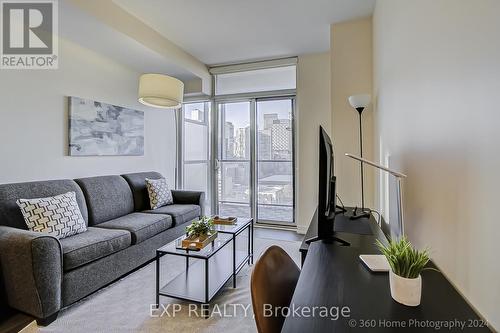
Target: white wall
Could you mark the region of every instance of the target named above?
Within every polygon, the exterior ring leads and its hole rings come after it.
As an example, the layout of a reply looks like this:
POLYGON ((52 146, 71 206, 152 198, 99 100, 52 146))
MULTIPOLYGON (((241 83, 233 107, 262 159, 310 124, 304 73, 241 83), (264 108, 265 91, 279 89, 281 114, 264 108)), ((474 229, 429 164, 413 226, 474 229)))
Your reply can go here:
POLYGON ((376 96, 376 143, 383 160, 388 155, 400 169, 409 175, 405 184, 406 230, 411 240, 419 247, 430 247, 433 260, 463 294, 496 329, 500 329, 500 267, 498 259, 500 252, 500 230, 497 213, 500 183, 500 112, 497 101, 500 90, 500 2, 496 0, 463 1, 449 0, 378 0, 374 16, 374 92, 376 96))
POLYGON ((152 170, 160 171, 174 186, 175 146, 174 112, 145 107, 137 102, 137 87, 139 74, 102 56, 63 39, 60 39, 59 70, 0 70, 0 183, 80 177, 152 170), (145 156, 129 157, 70 157, 67 152, 68 140, 68 119, 67 96, 75 96, 132 108, 145 111, 145 156))
POLYGON ((317 207, 318 183, 318 152, 319 126, 323 125, 327 131, 331 132, 330 80, 330 54, 324 53, 299 56, 298 60, 297 83, 297 113, 298 123, 296 153, 297 158, 296 169, 296 216, 297 230, 300 234, 306 232, 312 217, 317 207))
MULTIPOLYGON (((123 4, 119 5, 112 1, 92 0, 66 0, 61 5, 63 14, 78 18, 81 13, 73 13, 74 8, 91 15, 82 21, 82 26, 71 27, 76 35, 70 36, 79 40, 82 45, 87 45, 89 39, 93 39, 89 33, 96 31, 105 33, 110 28, 118 33, 114 44, 119 51, 125 42, 133 51, 139 45, 144 48, 139 54, 140 59, 136 59, 132 65, 143 62, 141 69, 145 67, 150 71, 173 75, 172 71, 185 75, 186 71, 201 79, 201 89, 199 93, 203 95, 210 95, 212 90, 212 79, 206 65, 171 41, 150 26, 140 19, 123 8, 123 4), (105 27, 93 25, 93 18, 97 18, 105 27), (157 68, 163 64, 169 68, 157 68)), ((130 55, 123 57, 117 56, 127 63, 135 57, 130 55)), ((93 41, 90 45, 94 47, 101 43, 93 41)), ((128 52, 126 47, 123 52, 128 52)), ((109 51, 106 46, 104 50, 109 51)), ((75 25, 72 21, 70 24, 75 25)))
MULTIPOLYGON (((337 192, 346 206, 361 206, 361 184, 359 163, 343 155, 347 152, 360 155, 359 131, 359 116, 357 111, 351 107, 347 100, 349 96, 359 94, 371 93, 372 89, 372 24, 371 17, 331 25, 331 90, 332 120, 333 128, 331 135, 335 151, 335 172, 337 179, 337 192)), ((373 160, 373 112, 370 104, 362 113, 363 131, 363 156, 369 160, 373 160)), ((365 207, 373 208, 373 169, 369 167, 364 167, 364 176, 365 207)))

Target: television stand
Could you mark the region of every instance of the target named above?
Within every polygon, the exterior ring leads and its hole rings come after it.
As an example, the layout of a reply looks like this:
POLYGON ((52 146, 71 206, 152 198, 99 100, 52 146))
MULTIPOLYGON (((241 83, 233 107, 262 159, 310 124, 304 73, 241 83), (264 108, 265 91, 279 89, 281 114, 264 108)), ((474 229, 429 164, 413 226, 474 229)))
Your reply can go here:
POLYGON ((368 220, 371 216, 371 213, 366 211, 363 210, 365 209, 361 209, 360 213, 358 215, 358 207, 355 207, 352 214, 349 218, 351 219, 349 220, 356 220, 362 218, 368 218, 368 220))
POLYGON ((335 237, 330 237, 332 238, 322 239, 322 243, 323 242, 327 244, 331 244, 335 242, 337 242, 341 244, 341 246, 350 246, 350 243, 342 239, 335 237))
POLYGON ((346 241, 336 237, 322 238, 320 238, 317 236, 305 240, 305 243, 310 244, 311 242, 322 241, 322 242, 327 244, 331 244, 336 242, 341 244, 341 246, 350 246, 350 243, 346 241))

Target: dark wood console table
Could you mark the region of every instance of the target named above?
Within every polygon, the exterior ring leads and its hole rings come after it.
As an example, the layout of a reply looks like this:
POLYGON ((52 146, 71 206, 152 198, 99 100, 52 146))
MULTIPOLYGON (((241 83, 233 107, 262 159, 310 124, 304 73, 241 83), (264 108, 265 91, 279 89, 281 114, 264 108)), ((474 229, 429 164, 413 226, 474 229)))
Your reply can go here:
MULTIPOLYGON (((374 240, 386 238, 372 216, 369 222, 373 235, 363 235, 346 232, 336 233, 336 236, 352 244, 348 247, 335 244, 327 244, 320 241, 302 245, 300 249, 304 259, 301 274, 290 305, 290 313, 284 323, 282 332, 403 332, 435 332, 439 331, 464 332, 490 332, 486 322, 481 319, 441 273, 429 270, 422 273, 423 285, 421 306, 415 307, 406 307, 394 301, 390 295, 388 273, 371 273, 358 258, 359 254, 379 254, 374 240), (329 309, 330 313, 323 317, 319 311, 323 308, 329 309), (342 309, 348 310, 348 315, 341 316, 342 309), (295 309, 299 308, 299 312, 291 313, 295 309), (315 315, 311 314, 315 307, 315 315), (436 329, 436 325, 440 325, 440 329, 436 329), (450 330, 449 325, 455 325, 450 330)), ((315 222, 313 221, 305 239, 315 235, 315 222)), ((349 219, 341 215, 336 218, 349 219)), ((352 223, 359 222, 353 219, 352 223)))

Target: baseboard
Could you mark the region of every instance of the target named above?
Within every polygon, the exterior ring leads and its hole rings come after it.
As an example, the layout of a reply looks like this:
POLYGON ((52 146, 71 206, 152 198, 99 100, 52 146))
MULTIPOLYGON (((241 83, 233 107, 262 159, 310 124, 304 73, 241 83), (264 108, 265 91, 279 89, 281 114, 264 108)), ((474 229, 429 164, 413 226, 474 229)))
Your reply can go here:
POLYGON ((38 327, 35 318, 31 316, 19 312, 11 317, 7 320, 0 323, 0 333, 15 333, 19 332, 28 333, 38 332, 38 327))
POLYGON ((307 232, 308 226, 301 226, 297 225, 296 232, 299 234, 305 235, 307 232))
POLYGON ((19 333, 34 333, 39 332, 38 327, 36 320, 34 320, 26 326, 21 330, 20 329, 19 333))

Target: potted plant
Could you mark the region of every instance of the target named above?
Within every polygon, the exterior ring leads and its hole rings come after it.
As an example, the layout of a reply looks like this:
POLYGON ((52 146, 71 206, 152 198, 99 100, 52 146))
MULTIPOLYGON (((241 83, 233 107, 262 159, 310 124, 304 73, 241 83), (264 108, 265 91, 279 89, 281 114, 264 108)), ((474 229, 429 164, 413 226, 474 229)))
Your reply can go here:
POLYGON ((215 230, 214 228, 213 219, 206 216, 203 216, 200 220, 192 222, 192 224, 186 227, 186 231, 188 239, 198 239, 201 241, 203 241, 209 237, 214 234, 215 230))
POLYGON ((381 252, 387 259, 391 268, 389 272, 390 290, 392 298, 399 303, 409 306, 418 306, 421 300, 422 280, 420 274, 424 269, 429 260, 429 256, 427 250, 419 251, 415 249, 404 235, 399 241, 391 240, 386 246, 377 240, 377 245, 381 252))

